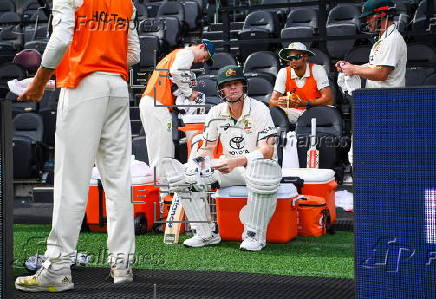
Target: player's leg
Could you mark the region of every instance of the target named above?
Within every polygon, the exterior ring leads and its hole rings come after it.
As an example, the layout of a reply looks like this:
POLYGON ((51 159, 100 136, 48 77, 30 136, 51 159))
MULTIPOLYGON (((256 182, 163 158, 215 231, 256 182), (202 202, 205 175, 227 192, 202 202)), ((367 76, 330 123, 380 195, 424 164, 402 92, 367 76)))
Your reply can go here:
POLYGON ((140 102, 140 116, 146 135, 147 152, 149 161, 149 165, 152 169, 157 166, 161 157, 174 157, 175 149, 172 139, 172 116, 168 109, 164 107, 156 107, 155 104, 154 99, 148 96, 144 96, 140 102))
POLYGON ((99 78, 98 74, 92 74, 85 78, 76 89, 62 89, 58 105, 55 139, 56 144, 55 155, 54 198, 52 228, 47 241, 47 250, 44 255, 48 258, 35 276, 26 278, 18 277, 16 281, 16 288, 27 291, 61 291, 73 288, 73 284, 71 279, 70 264, 75 255, 76 246, 87 202, 89 182, 102 127, 104 121, 107 102, 108 88, 99 78))
POLYGON ((292 108, 284 108, 284 109, 286 112, 288 118, 291 124, 296 124, 297 121, 299 117, 303 114, 305 110, 292 108))
POLYGON ((114 278, 114 283, 128 282, 133 280, 133 276, 131 268, 135 250, 134 220, 133 209, 133 205, 131 201, 131 177, 130 173, 131 155, 131 133, 129 113, 129 106, 127 84, 120 76, 107 76, 106 80, 110 82, 110 96, 106 111, 106 116, 96 157, 97 166, 100 171, 102 178, 102 182, 106 195, 107 225, 108 238, 107 239, 109 262, 112 268, 111 273, 114 278))
POLYGON ((210 222, 210 218, 207 212, 210 208, 207 199, 207 191, 193 191, 192 185, 186 182, 190 180, 185 177, 185 166, 175 159, 165 158, 158 164, 161 171, 160 181, 161 185, 161 190, 168 192, 176 192, 175 196, 179 196, 187 218, 194 232, 194 237, 187 240, 183 244, 189 247, 203 247, 201 246, 216 244, 220 242, 220 237, 213 233, 213 227, 210 222))
POLYGON ((262 249, 266 243, 266 231, 270 220, 276 208, 277 196, 277 192, 280 182, 282 176, 280 167, 276 161, 267 159, 259 159, 250 163, 247 167, 245 174, 245 178, 248 192, 247 205, 241 210, 240 215, 241 221, 244 225, 243 241, 240 248, 244 250, 257 251, 262 249))

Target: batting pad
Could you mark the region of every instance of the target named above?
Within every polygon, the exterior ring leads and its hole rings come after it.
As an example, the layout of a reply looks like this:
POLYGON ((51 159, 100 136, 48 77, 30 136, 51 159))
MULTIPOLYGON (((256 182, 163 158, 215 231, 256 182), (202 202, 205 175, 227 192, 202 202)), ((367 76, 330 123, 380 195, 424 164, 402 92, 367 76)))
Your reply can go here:
POLYGON ((182 205, 185 211, 185 214, 190 224, 192 229, 195 229, 197 235, 205 239, 210 237, 213 230, 213 224, 211 220, 210 206, 207 200, 207 192, 184 192, 182 193, 178 193, 178 196, 180 196, 182 205))
POLYGON ((248 193, 247 204, 240 212, 240 219, 244 226, 244 230, 243 239, 246 235, 247 231, 252 231, 256 233, 260 242, 265 244, 266 240, 266 231, 270 220, 275 210, 277 202, 277 192, 282 176, 281 168, 275 160, 267 159, 257 159, 250 163, 247 167, 245 175, 248 193))
POLYGON ((168 185, 169 192, 186 192, 190 186, 185 182, 185 169, 183 165, 178 160, 171 158, 162 158, 159 163, 160 175, 160 179, 161 185, 168 185))

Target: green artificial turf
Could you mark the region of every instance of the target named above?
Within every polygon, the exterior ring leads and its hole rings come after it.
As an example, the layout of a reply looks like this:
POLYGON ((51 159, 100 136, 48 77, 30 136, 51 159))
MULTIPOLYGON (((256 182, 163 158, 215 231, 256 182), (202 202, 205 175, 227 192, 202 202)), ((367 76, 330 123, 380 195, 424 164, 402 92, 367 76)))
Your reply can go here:
MULTIPOLYGON (((181 242, 176 245, 163 244, 163 235, 153 233, 137 236, 136 240, 137 256, 134 268, 141 269, 186 270, 244 272, 300 276, 310 276, 348 278, 354 278, 353 234, 348 232, 338 232, 334 235, 328 235, 321 237, 299 237, 287 244, 267 244, 266 248, 260 252, 253 252, 239 251, 239 242, 223 242, 219 245, 202 248, 185 248, 181 243, 189 236, 181 236, 181 242)), ((19 273, 23 271, 21 267, 26 258, 38 252, 43 255, 45 248, 45 240, 50 229, 50 225, 14 225, 14 247, 16 271, 19 273)), ((107 267, 106 260, 106 233, 81 233, 79 238, 78 251, 89 253, 92 257, 90 266, 101 267, 107 267)))

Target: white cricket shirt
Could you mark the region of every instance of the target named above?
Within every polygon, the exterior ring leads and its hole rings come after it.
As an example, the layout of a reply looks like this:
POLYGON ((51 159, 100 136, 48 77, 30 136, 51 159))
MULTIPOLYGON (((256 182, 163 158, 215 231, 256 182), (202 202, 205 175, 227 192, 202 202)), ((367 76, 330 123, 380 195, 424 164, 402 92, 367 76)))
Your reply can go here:
POLYGON ((246 96, 244 100, 244 105, 242 115, 238 120, 234 120, 230 115, 228 108, 228 104, 224 102, 216 106, 212 107, 206 117, 204 134, 203 135, 206 142, 220 140, 223 147, 223 154, 227 157, 237 157, 257 150, 257 142, 269 136, 274 136, 278 134, 272 119, 268 107, 261 102, 246 96))
POLYGON ((369 88, 386 88, 405 87, 405 78, 407 58, 407 46, 403 38, 397 29, 395 24, 391 24, 386 30, 377 42, 372 47, 370 54, 368 66, 370 67, 383 66, 389 66, 394 68, 385 81, 375 81, 367 80, 366 87, 369 88))

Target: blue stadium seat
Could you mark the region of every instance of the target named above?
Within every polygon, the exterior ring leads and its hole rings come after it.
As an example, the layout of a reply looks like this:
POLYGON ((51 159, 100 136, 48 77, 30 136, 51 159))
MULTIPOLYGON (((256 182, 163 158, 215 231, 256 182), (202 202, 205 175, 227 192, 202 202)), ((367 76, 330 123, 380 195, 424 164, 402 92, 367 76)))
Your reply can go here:
POLYGON ((361 46, 355 47, 348 51, 345 55, 344 60, 347 61, 351 62, 352 64, 356 64, 360 65, 368 62, 371 49, 371 46, 367 45, 363 45, 361 46))
POLYGON ((313 48, 310 50, 316 54, 315 56, 310 56, 309 58, 309 62, 315 63, 323 66, 328 74, 330 73, 330 63, 331 65, 330 57, 322 51, 318 49, 313 49, 313 48))
POLYGON ((206 100, 206 104, 213 105, 211 106, 217 105, 220 101, 217 94, 217 87, 216 76, 202 75, 197 78, 198 84, 198 90, 204 94, 205 94, 206 100))
POLYGON ((217 75, 219 69, 225 66, 230 65, 234 65, 237 63, 236 62, 232 55, 228 53, 224 52, 218 52, 220 53, 216 53, 213 57, 213 64, 210 66, 206 64, 205 65, 205 74, 208 75, 217 75))
POLYGON ((0 1, 0 17, 3 13, 10 12, 15 12, 16 8, 15 3, 13 1, 9 0, 4 0, 0 1))
POLYGON ((152 35, 147 35, 143 36, 139 36, 141 52, 140 53, 140 62, 139 64, 141 68, 146 68, 151 67, 155 65, 159 62, 160 52, 160 50, 159 37, 152 35))
POLYGON ((185 1, 181 3, 184 9, 185 17, 185 21, 188 26, 189 30, 194 30, 198 28, 200 24, 201 18, 200 19, 201 13, 200 6, 198 2, 194 1, 185 1))
MULTIPOLYGON (((305 138, 297 140, 309 140, 309 136, 311 133, 311 119, 316 117, 316 135, 318 140, 317 144, 317 148, 319 151, 319 168, 330 169, 335 170, 337 181, 342 181, 344 173, 344 166, 341 160, 341 147, 343 136, 343 121, 341 115, 334 107, 324 106, 317 106, 309 109, 304 112, 297 121, 296 126, 296 130, 297 138, 305 138)), ((307 151, 310 144, 309 142, 297 142, 297 148, 300 167, 305 169, 307 162, 307 151)))
POLYGON ((248 56, 244 64, 244 74, 247 76, 251 76, 255 75, 263 77, 269 81, 273 84, 275 84, 275 80, 279 69, 279 60, 276 54, 272 52, 268 51, 259 51, 261 52, 256 52, 248 56))
POLYGON ((13 12, 4 12, 0 17, 0 24, 7 24, 2 26, 0 33, 0 45, 9 46, 16 50, 22 50, 23 41, 22 32, 20 26, 21 19, 17 13, 13 12))
MULTIPOLYGON (((277 37, 279 33, 279 29, 278 20, 276 15, 270 12, 266 11, 254 11, 249 14, 246 18, 244 22, 244 26, 242 30, 238 34, 240 40, 256 40, 269 38, 273 37, 277 37)), ((267 42, 263 43, 259 42, 255 44, 241 44, 239 48, 243 61, 250 54, 254 52, 269 50, 273 45, 267 42)))
POLYGON ((46 40, 33 40, 35 41, 30 41, 24 44, 24 49, 34 49, 38 51, 39 53, 43 54, 47 45, 48 41, 46 40))
POLYGON ((146 137, 144 136, 137 136, 139 137, 134 137, 132 140, 132 153, 135 157, 135 159, 144 162, 148 164, 149 163, 148 158, 148 156, 146 144, 146 137))
POLYGON ((159 7, 157 15, 159 17, 173 17, 177 19, 179 23, 179 27, 183 29, 186 25, 185 18, 185 11, 182 4, 178 2, 174 1, 164 1, 159 7))
POLYGON ((13 152, 15 157, 21 157, 18 159, 14 159, 13 164, 14 179, 25 179, 38 178, 42 163, 42 154, 41 145, 43 138, 43 122, 41 116, 33 113, 25 113, 16 115, 13 121, 14 130, 13 141, 13 152))
POLYGON ((436 85, 436 72, 432 74, 427 77, 423 83, 424 86, 430 86, 435 87, 436 85))
MULTIPOLYGON (((317 11, 311 8, 299 8, 291 11, 288 16, 284 27, 281 32, 281 39, 289 38, 296 39, 303 37, 311 38, 316 33, 318 28, 317 11)), ((281 43, 284 48, 289 44, 289 40, 281 43)), ((302 42, 308 47, 310 48, 311 42, 302 42)))
MULTIPOLYGON (((345 55, 354 45, 356 40, 353 38, 349 39, 343 40, 327 40, 327 47, 330 57, 337 59, 342 59, 345 55)), ((337 24, 331 24, 327 25, 327 37, 343 36, 347 36, 354 35, 358 33, 356 25, 352 23, 341 23, 337 24)))
POLYGON ((360 29, 360 20, 359 18, 361 14, 361 12, 356 6, 347 4, 349 5, 343 4, 345 5, 336 6, 330 10, 327 21, 326 25, 335 24, 354 24, 356 27, 356 29, 360 29))
POLYGON ((247 78, 248 90, 248 96, 249 96, 268 105, 273 89, 273 84, 265 78, 259 76, 257 77, 251 77, 247 78))
POLYGON ((30 41, 39 40, 44 40, 48 41, 49 33, 48 18, 42 10, 37 10, 34 14, 27 19, 28 24, 24 26, 23 35, 24 33, 24 44, 30 41))

